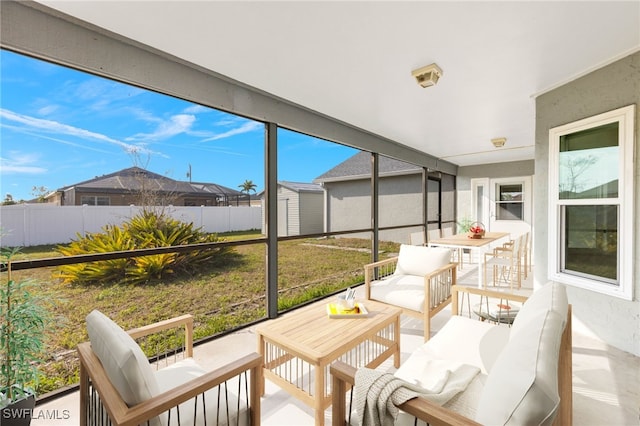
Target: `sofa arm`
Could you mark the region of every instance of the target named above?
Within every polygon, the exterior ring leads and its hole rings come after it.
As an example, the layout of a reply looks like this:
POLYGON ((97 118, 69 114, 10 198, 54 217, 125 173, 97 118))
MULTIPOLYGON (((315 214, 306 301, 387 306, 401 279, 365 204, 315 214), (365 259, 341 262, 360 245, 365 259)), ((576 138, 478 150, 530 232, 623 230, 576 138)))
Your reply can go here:
MULTIPOLYGON (((403 411, 431 425, 438 426, 460 426, 464 425, 469 426, 480 426, 478 423, 453 411, 438 405, 422 397, 418 397, 410 400, 397 407, 403 411)), ((330 373, 332 377, 332 426, 343 426, 347 423, 347 416, 351 411, 351 407, 347 407, 345 395, 346 391, 355 385, 355 378, 356 368, 340 361, 335 361, 330 367, 330 373)))
POLYGON ((452 315, 460 315, 459 300, 459 293, 464 293, 493 298, 506 300, 523 303, 527 300, 527 296, 493 290, 481 289, 473 287, 453 285, 451 289, 452 293, 452 315))

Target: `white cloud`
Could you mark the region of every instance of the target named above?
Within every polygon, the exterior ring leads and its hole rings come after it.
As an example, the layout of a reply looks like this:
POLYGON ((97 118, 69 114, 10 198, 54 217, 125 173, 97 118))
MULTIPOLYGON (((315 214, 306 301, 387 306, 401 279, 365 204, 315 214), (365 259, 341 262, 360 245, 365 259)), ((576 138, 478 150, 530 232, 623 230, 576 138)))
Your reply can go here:
POLYGON ((46 168, 33 165, 35 163, 39 160, 39 156, 36 154, 26 154, 14 151, 8 153, 9 157, 8 158, 0 157, 0 174, 41 174, 47 172, 46 168))
POLYGON ((48 105, 41 108, 36 112, 41 115, 46 116, 51 114, 59 109, 58 105, 51 104, 53 105, 48 105))
POLYGON ((150 141, 166 139, 179 134, 188 132, 196 119, 194 115, 186 114, 176 114, 178 115, 171 116, 169 120, 161 122, 155 131, 151 133, 139 133, 125 140, 132 141, 136 140, 141 141, 150 141))
POLYGON ((213 136, 203 140, 202 142, 217 140, 237 135, 246 133, 263 128, 265 126, 261 123, 253 121, 249 121, 236 128, 235 128, 219 134, 213 136))
POLYGON ((1 169, 0 174, 42 174, 47 172, 47 169, 41 167, 33 166, 22 166, 7 164, 3 164, 1 169))
POLYGON ((134 146, 125 143, 102 134, 79 128, 54 121, 32 117, 20 114, 4 109, 0 109, 0 117, 9 121, 15 122, 26 126, 33 131, 41 131, 72 136, 87 140, 92 140, 117 145, 125 149, 130 149, 134 146))
POLYGON ((212 110, 211 109, 201 105, 193 105, 186 108, 185 108, 183 112, 189 114, 194 114, 211 112, 212 110))

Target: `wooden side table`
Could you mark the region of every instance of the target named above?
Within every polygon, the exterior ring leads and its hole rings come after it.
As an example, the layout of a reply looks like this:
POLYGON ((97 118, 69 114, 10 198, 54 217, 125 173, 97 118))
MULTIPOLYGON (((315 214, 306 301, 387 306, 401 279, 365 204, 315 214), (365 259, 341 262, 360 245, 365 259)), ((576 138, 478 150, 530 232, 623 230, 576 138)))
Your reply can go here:
POLYGON ((395 368, 400 366, 400 319, 401 309, 373 301, 367 301, 363 304, 369 313, 367 317, 360 318, 336 319, 328 317, 324 305, 316 304, 297 310, 257 327, 258 341, 258 351, 264 358, 264 372, 260 391, 264 395, 264 379, 267 378, 300 400, 311 406, 315 411, 315 425, 324 426, 324 412, 331 404, 331 394, 329 374, 329 365, 337 359, 357 368, 362 367, 375 368, 393 355, 395 368))

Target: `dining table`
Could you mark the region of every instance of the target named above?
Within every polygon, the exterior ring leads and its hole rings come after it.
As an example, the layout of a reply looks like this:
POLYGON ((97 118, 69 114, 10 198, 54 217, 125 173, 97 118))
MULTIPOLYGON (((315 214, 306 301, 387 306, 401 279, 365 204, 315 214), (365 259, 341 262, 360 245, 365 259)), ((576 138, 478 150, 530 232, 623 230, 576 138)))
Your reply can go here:
POLYGON ((478 288, 484 288, 483 277, 483 271, 485 259, 484 253, 503 240, 507 241, 510 237, 510 232, 487 232, 480 238, 471 238, 468 233, 461 233, 435 239, 428 241, 427 245, 431 247, 444 247, 454 249, 466 249, 478 252, 478 288))

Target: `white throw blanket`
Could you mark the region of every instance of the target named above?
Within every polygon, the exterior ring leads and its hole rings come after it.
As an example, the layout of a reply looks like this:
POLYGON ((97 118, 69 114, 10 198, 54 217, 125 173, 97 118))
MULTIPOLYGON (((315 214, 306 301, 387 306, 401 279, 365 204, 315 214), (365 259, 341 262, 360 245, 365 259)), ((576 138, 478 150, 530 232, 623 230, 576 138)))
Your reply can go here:
POLYGON ((420 382, 423 386, 419 386, 398 378, 393 375, 366 368, 361 368, 357 370, 355 378, 355 407, 357 415, 358 424, 364 426, 393 426, 399 411, 396 406, 416 397, 421 396, 439 405, 443 405, 460 392, 464 391, 469 384, 476 376, 480 372, 479 368, 469 365, 457 363, 450 368, 434 370, 433 380, 429 380, 429 387, 423 387, 426 383, 420 382))

